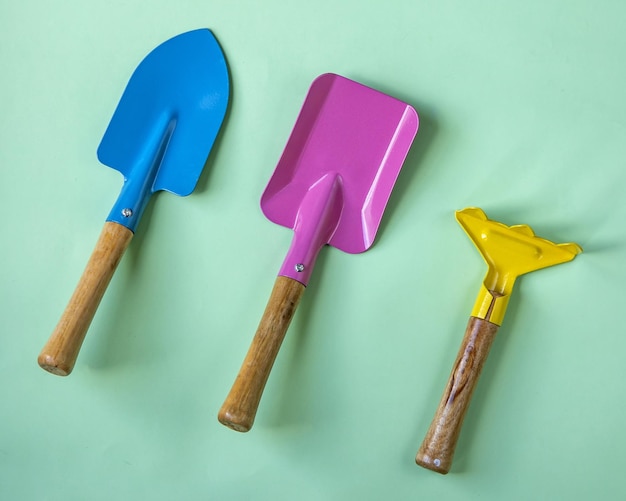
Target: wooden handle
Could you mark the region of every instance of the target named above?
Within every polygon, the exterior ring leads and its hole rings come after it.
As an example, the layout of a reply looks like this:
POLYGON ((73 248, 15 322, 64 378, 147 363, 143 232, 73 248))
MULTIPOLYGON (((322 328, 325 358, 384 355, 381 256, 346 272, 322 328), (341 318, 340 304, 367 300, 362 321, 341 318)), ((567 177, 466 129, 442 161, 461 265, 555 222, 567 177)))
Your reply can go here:
POLYGON ((296 280, 282 276, 278 276, 262 318, 251 345, 235 381, 227 397, 218 414, 218 420, 223 424, 239 432, 246 432, 251 429, 264 388, 277 355, 291 320, 296 310, 305 286, 296 280))
POLYGON ((469 405, 471 397, 499 326, 486 320, 470 317, 463 341, 452 370, 448 383, 426 436, 416 456, 416 463, 421 466, 443 474, 449 471, 465 414, 469 405))
POLYGON ((132 231, 118 223, 106 222, 97 243, 77 286, 61 318, 54 331, 38 357, 38 363, 44 369, 56 375, 66 376, 70 374, 73 368, 81 346, 93 317, 116 268, 122 257, 133 235, 132 231))

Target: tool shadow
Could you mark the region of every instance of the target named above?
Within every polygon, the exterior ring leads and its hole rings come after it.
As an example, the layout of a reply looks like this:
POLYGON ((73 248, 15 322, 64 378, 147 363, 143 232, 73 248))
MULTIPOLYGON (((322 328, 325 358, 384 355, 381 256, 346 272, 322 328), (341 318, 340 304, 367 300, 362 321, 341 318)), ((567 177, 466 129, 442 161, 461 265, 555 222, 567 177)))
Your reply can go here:
MULTIPOLYGON (((306 410, 315 404, 310 402, 309 396, 316 393, 314 389, 316 383, 311 377, 316 371, 307 364, 302 363, 306 358, 310 342, 310 319, 317 315, 316 307, 318 294, 324 289, 326 280, 326 263, 329 258, 329 250, 326 246, 320 253, 316 263, 316 272, 311 285, 306 290, 288 333, 290 350, 281 350, 284 367, 281 371, 281 381, 272 381, 272 375, 269 382, 273 388, 280 387, 279 396, 264 395, 266 405, 260 404, 268 410, 264 422, 270 427, 302 426, 311 420, 311 413, 306 410)), ((408 154, 383 215, 377 238, 382 238, 387 221, 397 209, 415 181, 429 146, 436 134, 436 125, 428 110, 418 110, 420 124, 418 134, 408 154)), ((334 388, 340 389, 332 385, 324 385, 326 390, 334 388)), ((328 395, 324 398, 332 400, 333 395, 328 395)), ((318 332, 313 335, 323 335, 327 334, 318 332)))
MULTIPOLYGON (((142 250, 151 230, 155 205, 160 197, 160 193, 155 193, 145 209, 136 232, 122 261, 109 289, 116 287, 125 290, 124 294, 116 294, 110 293, 105 294, 100 310, 104 310, 99 316, 99 325, 94 325, 93 330, 106 331, 95 335, 94 350, 87 350, 86 357, 93 368, 100 369, 115 365, 124 364, 133 360, 137 362, 137 357, 146 357, 145 352, 139 353, 133 353, 129 350, 128 333, 124 328, 126 321, 135 309, 133 304, 134 298, 142 298, 146 295, 139 290, 134 294, 135 284, 134 279, 140 271, 142 250)), ((205 192, 215 165, 219 160, 219 153, 221 144, 230 119, 233 98, 232 79, 229 79, 229 97, 224 118, 213 145, 206 160, 194 191, 190 196, 198 195, 205 192)), ((227 60, 228 75, 231 75, 230 67, 227 60)), ((138 333, 142 336, 148 337, 148 333, 138 333)))
POLYGON ((303 363, 310 350, 310 335, 324 335, 324 332, 311 332, 311 320, 317 313, 316 306, 320 292, 324 287, 329 250, 327 245, 321 251, 316 261, 316 273, 310 284, 306 289, 287 334, 288 342, 281 348, 278 357, 282 359, 282 370, 276 372, 281 376, 273 381, 271 374, 267 385, 279 390, 272 393, 264 394, 260 407, 259 420, 263 419, 266 425, 273 428, 298 427, 306 426, 311 420, 310 407, 316 405, 311 401, 316 383, 313 376, 316 372, 311 365, 303 363), (261 417, 264 408, 267 415, 261 417))
MULTIPOLYGON (((115 366, 134 365, 141 362, 146 353, 140 353, 132 348, 133 344, 128 338, 149 337, 148 333, 129 330, 128 326, 133 325, 133 316, 137 315, 137 304, 145 299, 146 295, 142 289, 147 284, 137 278, 142 275, 143 260, 141 259, 142 251, 147 237, 150 233, 151 223, 154 211, 155 200, 151 200, 144 212, 137 231, 130 244, 103 298, 90 328, 84 355, 86 363, 95 370, 105 370, 115 366)), ((152 342, 146 341, 143 346, 149 346, 152 342)))

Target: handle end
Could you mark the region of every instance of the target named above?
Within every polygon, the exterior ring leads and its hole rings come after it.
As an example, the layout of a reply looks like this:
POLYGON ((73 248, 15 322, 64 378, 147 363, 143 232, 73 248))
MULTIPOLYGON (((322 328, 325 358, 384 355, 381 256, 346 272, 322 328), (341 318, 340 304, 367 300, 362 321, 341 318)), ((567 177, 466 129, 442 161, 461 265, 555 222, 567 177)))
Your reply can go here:
POLYGON ((430 456, 427 452, 423 451, 420 449, 415 458, 416 464, 422 467, 430 470, 444 475, 448 473, 451 467, 451 459, 434 457, 430 456))
POLYGON ((243 433, 248 432, 253 426, 255 416, 252 416, 248 413, 236 412, 226 409, 224 405, 218 414, 218 421, 222 424, 235 431, 243 433))
POLYGON ((42 352, 38 358, 38 363, 41 368, 52 374, 60 376, 68 376, 72 372, 73 368, 73 364, 71 364, 66 361, 60 360, 56 360, 54 356, 42 352))

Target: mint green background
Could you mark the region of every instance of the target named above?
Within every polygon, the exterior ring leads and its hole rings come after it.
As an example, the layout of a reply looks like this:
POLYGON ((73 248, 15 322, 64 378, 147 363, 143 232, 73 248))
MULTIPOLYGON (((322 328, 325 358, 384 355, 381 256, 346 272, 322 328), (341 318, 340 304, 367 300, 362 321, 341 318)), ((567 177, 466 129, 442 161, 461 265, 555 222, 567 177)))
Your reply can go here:
POLYGON ((19 500, 152 500, 613 499, 624 498, 625 392, 624 282, 626 278, 626 65, 626 3, 617 0, 589 1, 528 0, 522 2, 389 0, 380 2, 326 0, 306 1, 1 1, 0 8, 0 200, 3 240, 0 250, 0 369, 0 498, 19 500), (374 247, 356 256, 325 248, 275 365, 252 432, 240 435, 218 424, 215 416, 242 362, 292 234, 264 219, 258 205, 312 79, 331 70, 413 103, 421 116, 421 128, 392 197, 374 247), (37 368, 36 357, 56 323, 80 275, 121 185, 120 174, 99 164, 94 153, 129 76, 141 58, 166 38, 200 26, 212 28, 227 55, 234 87, 226 126, 195 192, 185 200, 163 193, 152 202, 93 322, 72 376, 54 377, 37 368), (539 235, 555 241, 577 241, 586 251, 573 262, 521 278, 469 411, 451 474, 444 477, 417 467, 413 460, 441 394, 486 267, 454 219, 455 209, 481 206, 490 217, 508 224, 529 223, 539 235))

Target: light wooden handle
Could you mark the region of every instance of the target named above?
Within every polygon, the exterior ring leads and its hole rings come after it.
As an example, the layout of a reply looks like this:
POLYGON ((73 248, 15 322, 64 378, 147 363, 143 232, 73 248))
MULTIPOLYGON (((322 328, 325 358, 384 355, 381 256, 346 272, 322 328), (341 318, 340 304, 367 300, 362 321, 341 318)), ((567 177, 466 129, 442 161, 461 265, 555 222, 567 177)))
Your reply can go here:
POLYGON ((266 308, 251 345, 235 381, 227 397, 218 414, 218 420, 223 424, 239 432, 246 432, 251 429, 264 388, 277 355, 291 320, 296 310, 305 286, 296 280, 282 276, 278 276, 266 308))
POLYGON ((471 397, 496 334, 499 326, 486 320, 470 317, 463 341, 452 370, 448 383, 426 436, 416 456, 416 463, 421 466, 440 473, 445 474, 449 472, 465 414, 469 405, 471 397))
POLYGON ((66 376, 71 373, 87 331, 107 287, 133 235, 132 231, 122 225, 112 222, 106 222, 97 243, 77 286, 61 318, 54 331, 38 357, 38 363, 44 369, 56 375, 66 376))

